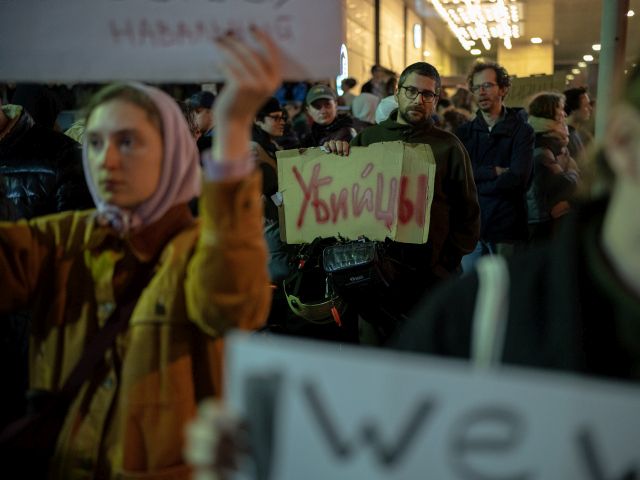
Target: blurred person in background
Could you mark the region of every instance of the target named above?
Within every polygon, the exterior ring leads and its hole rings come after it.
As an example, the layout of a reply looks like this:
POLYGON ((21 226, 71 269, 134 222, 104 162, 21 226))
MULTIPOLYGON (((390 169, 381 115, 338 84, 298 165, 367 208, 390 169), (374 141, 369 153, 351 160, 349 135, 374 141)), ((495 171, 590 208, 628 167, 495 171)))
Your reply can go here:
POLYGON ((212 92, 206 91, 200 91, 191 96, 187 101, 195 111, 195 116, 196 124, 200 133, 200 136, 197 142, 198 149, 201 153, 211 148, 215 124, 215 118, 213 108, 216 98, 212 92))
POLYGON ((576 191, 580 177, 578 165, 568 152, 569 136, 564 107, 565 100, 562 94, 551 92, 543 92, 536 95, 528 105, 529 123, 535 131, 535 147, 533 159, 533 174, 531 186, 527 193, 527 199, 529 230, 529 241, 538 241, 548 238, 552 235, 560 219, 569 212, 571 199, 576 191))
POLYGON ((454 107, 460 109, 465 110, 470 116, 474 111, 474 96, 472 92, 466 88, 460 87, 456 91, 451 97, 450 99, 454 107))
POLYGON ((588 145, 592 144, 593 136, 588 129, 588 123, 591 118, 593 110, 589 96, 585 88, 573 88, 564 91, 565 101, 565 105, 564 109, 567 116, 566 120, 569 131, 569 143, 568 148, 571 155, 579 164, 583 156, 588 145))
POLYGON ((313 120, 309 133, 301 139, 301 146, 306 148, 309 147, 318 147, 330 140, 339 140, 350 141, 357 133, 353 125, 352 118, 348 115, 344 115, 338 116, 337 103, 337 93, 330 87, 322 84, 318 84, 311 87, 308 92, 306 98, 306 111, 313 120))
POLYGON ((365 128, 375 124, 375 115, 377 107, 380 102, 379 97, 368 93, 362 93, 354 99, 351 107, 354 120, 354 126, 357 132, 361 131, 365 128))
POLYGON ((341 81, 341 86, 343 93, 338 99, 340 105, 351 107, 353 101, 356 96, 352 91, 355 87, 357 85, 357 81, 352 77, 348 77, 341 81))

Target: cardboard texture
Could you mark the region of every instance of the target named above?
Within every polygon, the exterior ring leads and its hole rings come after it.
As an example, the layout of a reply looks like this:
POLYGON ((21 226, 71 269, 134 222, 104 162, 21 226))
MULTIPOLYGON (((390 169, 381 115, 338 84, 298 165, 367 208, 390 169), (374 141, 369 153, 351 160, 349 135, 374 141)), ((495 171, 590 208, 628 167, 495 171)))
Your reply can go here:
POLYGON ((328 154, 318 148, 278 152, 278 180, 283 199, 281 211, 281 231, 283 240, 289 244, 308 243, 319 237, 339 236, 349 239, 356 239, 362 236, 381 241, 387 238, 401 242, 419 244, 427 242, 436 168, 434 154, 427 144, 406 144, 399 141, 374 144, 367 147, 353 147, 348 157, 328 154))

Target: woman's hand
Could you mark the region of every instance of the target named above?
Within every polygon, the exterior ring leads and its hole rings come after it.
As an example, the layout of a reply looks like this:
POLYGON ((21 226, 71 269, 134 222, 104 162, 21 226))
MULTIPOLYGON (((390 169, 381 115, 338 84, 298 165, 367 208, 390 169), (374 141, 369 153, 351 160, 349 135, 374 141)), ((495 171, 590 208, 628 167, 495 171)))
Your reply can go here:
POLYGON ((185 459, 194 469, 193 480, 224 480, 232 472, 236 471, 241 457, 248 454, 248 444, 246 426, 219 401, 209 399, 202 401, 198 408, 198 414, 187 426, 185 431, 186 437, 184 452, 185 459))
POLYGON ((231 33, 217 40, 217 44, 223 57, 220 67, 224 75, 225 85, 215 101, 214 112, 216 123, 216 129, 214 137, 214 161, 231 161, 245 158, 249 153, 250 128, 258 110, 263 104, 281 84, 282 56, 278 47, 268 34, 253 26, 251 32, 258 46, 254 48, 231 33))

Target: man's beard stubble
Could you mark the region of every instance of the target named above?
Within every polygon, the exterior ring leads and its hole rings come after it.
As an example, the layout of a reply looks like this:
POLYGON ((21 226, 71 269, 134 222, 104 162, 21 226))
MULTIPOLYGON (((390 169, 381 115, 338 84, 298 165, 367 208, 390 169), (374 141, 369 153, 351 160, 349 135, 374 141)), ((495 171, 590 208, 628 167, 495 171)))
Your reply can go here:
POLYGON ((405 122, 411 125, 415 126, 419 126, 427 123, 429 118, 427 115, 425 110, 421 110, 413 108, 403 111, 399 110, 399 114, 405 122), (422 115, 421 119, 416 121, 406 114, 408 110, 421 111, 422 115))

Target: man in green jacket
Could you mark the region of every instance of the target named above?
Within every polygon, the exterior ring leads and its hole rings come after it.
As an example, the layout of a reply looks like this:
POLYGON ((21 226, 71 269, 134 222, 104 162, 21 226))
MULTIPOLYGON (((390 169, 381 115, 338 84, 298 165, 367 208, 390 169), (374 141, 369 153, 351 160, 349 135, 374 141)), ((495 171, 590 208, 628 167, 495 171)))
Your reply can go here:
MULTIPOLYGON (((394 316, 402 316, 412 308, 423 293, 437 283, 458 273, 462 256, 472 251, 479 237, 479 208, 470 160, 467 152, 460 141, 452 134, 435 127, 431 116, 435 109, 441 87, 440 75, 433 66, 422 61, 409 66, 402 72, 395 97, 398 102, 398 109, 392 112, 388 120, 364 130, 349 143, 341 141, 328 141, 324 146, 332 152, 348 156, 350 146, 364 146, 385 141, 398 141, 428 144, 432 150, 436 161, 436 172, 428 243, 418 245, 387 241, 386 256, 391 258, 397 271, 389 290, 389 308, 394 316)), ((373 318, 382 316, 380 305, 373 305, 370 298, 362 304, 369 306, 370 313, 364 312, 363 316, 373 318)))

